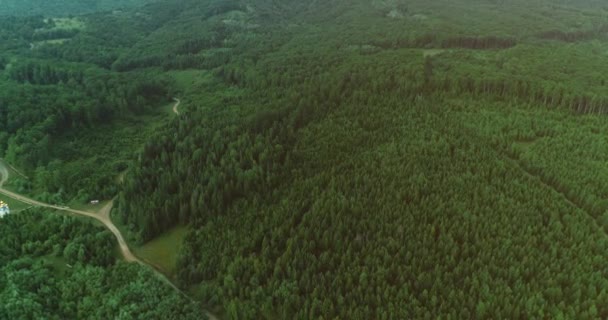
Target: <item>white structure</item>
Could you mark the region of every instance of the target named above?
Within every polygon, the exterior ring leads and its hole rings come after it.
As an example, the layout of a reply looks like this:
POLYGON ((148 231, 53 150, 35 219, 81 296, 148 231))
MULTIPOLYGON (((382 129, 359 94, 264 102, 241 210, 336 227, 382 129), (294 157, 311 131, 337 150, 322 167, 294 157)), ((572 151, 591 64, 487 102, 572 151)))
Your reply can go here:
POLYGON ((10 210, 9 205, 2 201, 0 201, 0 218, 1 218, 6 215, 10 214, 10 210))

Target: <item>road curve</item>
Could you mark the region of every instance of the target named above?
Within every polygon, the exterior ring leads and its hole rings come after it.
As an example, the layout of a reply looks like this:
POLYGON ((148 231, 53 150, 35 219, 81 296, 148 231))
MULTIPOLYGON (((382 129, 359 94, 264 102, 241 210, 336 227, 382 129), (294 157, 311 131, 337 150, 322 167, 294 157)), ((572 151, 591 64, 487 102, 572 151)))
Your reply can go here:
POLYGON ((180 115, 180 113, 178 109, 181 102, 182 101, 178 98, 173 98, 173 99, 176 103, 174 105, 172 109, 173 111, 176 115, 180 115))
MULTIPOLYGON (((128 262, 134 262, 151 267, 154 272, 163 280, 178 292, 188 299, 194 301, 174 284, 163 274, 159 270, 159 268, 149 261, 143 261, 133 254, 130 249, 122 234, 110 219, 110 214, 113 204, 113 200, 100 209, 97 213, 73 209, 63 206, 52 205, 26 197, 3 188, 4 183, 9 179, 9 172, 7 168, 9 164, 0 159, 0 194, 36 207, 43 207, 71 213, 76 215, 88 217, 96 220, 102 223, 114 235, 118 242, 122 256, 128 262)), ((180 114, 178 109, 181 102, 179 98, 174 98, 175 103, 173 107, 173 111, 176 115, 180 114)), ((216 316, 206 310, 205 314, 209 320, 219 320, 216 316)), ((25 178, 27 177, 15 169, 10 167, 25 178)))
MULTIPOLYGON (((78 215, 92 218, 100 222, 109 230, 113 233, 118 242, 120 249, 122 255, 127 262, 137 262, 141 264, 145 263, 142 261, 133 254, 121 233, 111 220, 110 218, 110 214, 113 204, 113 200, 106 205, 97 213, 72 209, 68 207, 53 205, 41 202, 15 193, 3 188, 4 183, 8 180, 9 176, 7 165, 4 161, 0 161, 0 194, 4 194, 6 196, 33 206, 49 208, 67 212, 78 215)), ((178 109, 181 102, 179 98, 174 98, 175 103, 172 109, 175 114, 179 116, 179 111, 178 109)))
POLYGON ((144 263, 136 257, 130 250, 124 238, 118 229, 109 218, 109 213, 113 205, 113 201, 111 201, 101 209, 99 213, 95 213, 86 211, 72 209, 68 207, 53 205, 41 202, 10 191, 2 187, 8 178, 8 171, 3 163, 0 162, 0 173, 2 177, 0 181, 0 194, 33 206, 42 207, 63 211, 78 215, 92 218, 100 222, 109 230, 113 233, 117 240, 120 248, 121 253, 127 262, 133 262, 144 263))

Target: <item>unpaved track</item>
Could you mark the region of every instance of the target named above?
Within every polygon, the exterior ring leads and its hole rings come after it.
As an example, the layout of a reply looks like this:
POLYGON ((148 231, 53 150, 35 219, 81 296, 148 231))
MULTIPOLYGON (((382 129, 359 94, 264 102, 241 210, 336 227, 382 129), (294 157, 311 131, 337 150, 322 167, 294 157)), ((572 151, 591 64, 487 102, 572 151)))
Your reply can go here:
MULTIPOLYGON (((106 205, 97 213, 72 209, 68 207, 53 205, 41 202, 15 193, 3 188, 4 183, 9 179, 9 173, 7 168, 8 164, 1 160, 0 161, 0 193, 12 198, 33 206, 49 208, 54 209, 92 218, 100 222, 109 230, 113 233, 118 242, 122 255, 127 262, 137 262, 144 265, 144 262, 135 256, 131 251, 121 233, 111 220, 110 218, 110 214, 113 204, 113 200, 106 205)), ((175 103, 173 107, 173 111, 176 115, 180 115, 178 109, 181 102, 179 98, 174 98, 175 103)), ((14 170, 21 175, 17 170, 13 169, 14 170)))
MULTIPOLYGON (((189 296, 176 286, 163 274, 159 271, 160 269, 152 263, 147 261, 143 261, 133 254, 121 233, 111 220, 110 214, 113 204, 113 200, 100 209, 98 213, 72 209, 68 207, 53 205, 41 202, 10 191, 2 187, 9 177, 9 172, 7 168, 9 164, 0 159, 0 193, 6 196, 25 203, 35 207, 43 207, 68 212, 73 214, 92 218, 100 222, 109 230, 113 233, 118 242, 120 249, 122 255, 127 262, 136 262, 140 264, 149 266, 160 278, 185 297, 191 301, 194 301, 189 296)), ((175 103, 172 109, 175 114, 179 116, 179 106, 181 102, 179 98, 174 98, 175 103)), ((209 320, 219 320, 216 316, 205 310, 205 314, 209 320)), ((27 177, 12 167, 11 168, 26 179, 27 177)))
POLYGON ((0 174, 3 176, 0 180, 0 194, 4 195, 27 204, 38 207, 44 207, 64 211, 78 215, 92 218, 100 222, 109 230, 113 233, 117 240, 122 254, 124 258, 127 262, 134 262, 143 263, 130 250, 124 238, 116 226, 112 222, 109 216, 113 203, 113 201, 111 201, 101 209, 99 213, 95 213, 86 211, 72 209, 68 207, 53 205, 41 202, 10 191, 2 187, 8 178, 8 171, 4 163, 0 161, 0 174))
POLYGON ((173 111, 176 115, 180 115, 179 111, 178 109, 181 102, 181 100, 177 98, 172 99, 176 102, 173 107, 172 109, 173 111))

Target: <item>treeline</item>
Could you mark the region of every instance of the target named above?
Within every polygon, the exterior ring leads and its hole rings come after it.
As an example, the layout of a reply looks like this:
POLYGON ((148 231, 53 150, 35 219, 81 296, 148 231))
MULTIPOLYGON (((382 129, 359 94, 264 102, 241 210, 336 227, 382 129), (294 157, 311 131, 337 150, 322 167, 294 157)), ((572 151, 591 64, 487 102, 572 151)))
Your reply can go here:
POLYGON ((81 31, 77 29, 55 29, 51 30, 39 32, 35 32, 30 40, 37 41, 51 40, 58 39, 62 39, 71 38, 77 35, 81 31))
POLYGON ((517 45, 517 40, 509 37, 487 36, 481 36, 473 37, 465 36, 451 37, 443 39, 436 35, 432 34, 427 34, 411 39, 406 39, 406 38, 390 40, 374 40, 370 42, 371 45, 386 49, 417 48, 424 48, 428 49, 433 48, 441 48, 445 49, 452 48, 457 48, 481 50, 502 49, 507 49, 517 45))
POLYGON ((556 85, 547 85, 543 86, 536 83, 522 79, 515 80, 495 79, 476 79, 468 77, 467 78, 455 79, 446 78, 434 80, 425 84, 420 91, 439 91, 456 94, 488 95, 510 100, 511 99, 526 103, 532 103, 550 108, 563 108, 571 110, 578 114, 604 114, 608 113, 608 97, 587 94, 575 93, 562 86, 556 85))
POLYGON ((84 71, 82 67, 78 67, 66 68, 51 62, 28 61, 26 62, 20 62, 14 65, 9 72, 9 77, 13 80, 23 83, 27 82, 31 84, 41 85, 45 85, 62 83, 66 84, 71 81, 76 84, 82 84, 84 79, 84 71))
POLYGON ((546 31, 538 35, 539 38, 547 40, 554 40, 573 43, 574 42, 585 41, 600 37, 603 37, 608 30, 608 25, 604 25, 593 29, 572 31, 552 30, 546 31))
POLYGON ((198 54, 193 54, 170 56, 163 60, 161 64, 163 70, 177 70, 196 69, 211 70, 215 68, 220 67, 228 63, 232 56, 231 51, 217 51, 217 52, 198 54))
POLYGON ((152 271, 138 265, 115 261, 115 239, 110 232, 88 222, 38 209, 32 209, 26 212, 7 216, 0 220, 0 309, 0 319, 37 319, 114 318, 121 317, 136 318, 140 317, 155 318, 204 319, 205 315, 198 305, 188 300, 158 279, 152 271))
POLYGON ((142 5, 151 1, 143 0, 88 0, 76 2, 65 0, 61 0, 52 2, 40 2, 33 0, 5 0, 0 11, 0 15, 3 19, 6 16, 27 16, 36 15, 59 16, 90 13, 97 11, 105 11, 117 8, 121 8, 142 5))

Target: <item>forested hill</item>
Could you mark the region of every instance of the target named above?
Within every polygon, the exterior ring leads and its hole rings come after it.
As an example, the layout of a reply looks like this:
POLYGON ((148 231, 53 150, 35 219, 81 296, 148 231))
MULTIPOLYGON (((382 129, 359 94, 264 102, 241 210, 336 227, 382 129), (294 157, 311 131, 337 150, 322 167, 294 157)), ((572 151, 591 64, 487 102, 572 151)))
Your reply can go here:
POLYGON ((161 68, 177 78, 186 113, 148 142, 126 179, 119 196, 118 216, 141 242, 153 239, 177 224, 191 225, 178 264, 179 280, 201 300, 233 319, 285 318, 405 319, 416 318, 591 318, 608 316, 608 277, 602 261, 607 261, 608 195, 606 163, 608 96, 606 92, 606 10, 600 1, 438 1, 336 1, 287 4, 269 1, 202 2, 193 6, 127 50, 112 65, 113 70, 128 71, 161 68))
POLYGON ((0 17, 5 16, 31 16, 38 15, 55 16, 59 15, 63 16, 81 14, 123 8, 138 6, 154 0, 54 0, 50 1, 46 0, 0 0, 0 17))
MULTIPOLYGON (((165 0, 130 9, 76 16, 9 18, 0 20, 0 153, 33 178, 9 180, 10 187, 61 202, 117 197, 112 217, 135 243, 166 240, 175 227, 188 232, 180 246, 174 273, 178 286, 225 319, 473 319, 518 318, 592 319, 608 317, 608 178, 607 7, 602 1, 386 0, 279 1, 269 0, 165 0), (166 109, 173 96, 182 99, 178 116, 166 109)), ((27 261, 4 268, 12 272, 22 263, 30 269, 38 266, 27 261)), ((78 259, 73 247, 65 255, 78 259)))

